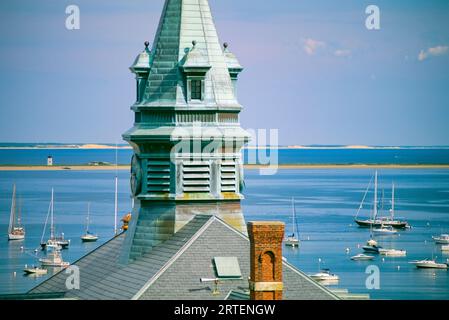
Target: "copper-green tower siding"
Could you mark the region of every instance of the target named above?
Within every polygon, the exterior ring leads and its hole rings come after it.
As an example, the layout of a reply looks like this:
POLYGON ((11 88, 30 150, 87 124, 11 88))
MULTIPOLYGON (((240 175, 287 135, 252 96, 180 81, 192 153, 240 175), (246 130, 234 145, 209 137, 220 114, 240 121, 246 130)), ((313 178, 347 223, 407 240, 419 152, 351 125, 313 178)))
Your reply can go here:
POLYGON ((243 198, 240 190, 243 183, 241 148, 249 139, 248 133, 240 127, 239 114, 242 108, 237 100, 235 88, 238 74, 242 69, 228 48, 224 49, 220 44, 207 0, 166 0, 159 26, 151 52, 147 49, 138 57, 131 69, 136 75, 138 96, 132 109, 135 113, 134 127, 124 134, 124 138, 133 146, 134 154, 132 165, 131 182, 136 205, 133 212, 133 218, 126 240, 129 257, 133 258, 151 249, 153 245, 167 238, 198 214, 212 214, 218 216, 242 232, 247 232, 239 201, 243 198))

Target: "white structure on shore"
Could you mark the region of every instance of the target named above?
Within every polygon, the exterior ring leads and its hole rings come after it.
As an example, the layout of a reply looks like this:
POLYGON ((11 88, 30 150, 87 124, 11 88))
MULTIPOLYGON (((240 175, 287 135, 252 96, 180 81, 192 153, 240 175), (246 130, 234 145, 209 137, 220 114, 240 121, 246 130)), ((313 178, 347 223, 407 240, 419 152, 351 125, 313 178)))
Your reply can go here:
POLYGON ((50 156, 48 156, 47 161, 47 166, 53 166, 53 158, 50 154, 50 156))

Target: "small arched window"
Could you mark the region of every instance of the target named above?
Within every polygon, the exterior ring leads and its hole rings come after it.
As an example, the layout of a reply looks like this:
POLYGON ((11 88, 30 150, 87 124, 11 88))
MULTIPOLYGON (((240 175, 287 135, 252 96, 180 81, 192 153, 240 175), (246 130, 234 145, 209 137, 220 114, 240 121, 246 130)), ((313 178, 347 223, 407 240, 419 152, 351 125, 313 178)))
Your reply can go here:
POLYGON ((275 279, 275 256, 273 252, 269 251, 267 251, 262 254, 259 260, 261 265, 260 266, 259 270, 260 270, 262 274, 261 275, 262 281, 267 282, 274 281, 275 279))

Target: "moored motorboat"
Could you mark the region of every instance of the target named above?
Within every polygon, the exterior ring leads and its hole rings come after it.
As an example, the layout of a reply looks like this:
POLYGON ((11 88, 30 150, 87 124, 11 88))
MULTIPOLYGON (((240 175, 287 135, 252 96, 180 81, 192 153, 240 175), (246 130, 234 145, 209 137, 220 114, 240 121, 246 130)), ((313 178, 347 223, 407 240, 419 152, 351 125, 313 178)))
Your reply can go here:
POLYGON ((444 245, 441 247, 442 251, 447 252, 449 252, 449 245, 444 245))
POLYGON ((379 252, 380 254, 388 257, 405 257, 407 254, 406 250, 388 249, 383 249, 383 248, 379 250, 379 252))
POLYGON ((442 234, 439 236, 434 236, 432 237, 435 242, 435 243, 440 244, 449 244, 449 234, 442 234))
POLYGON ((373 239, 371 239, 367 241, 366 245, 361 248, 365 251, 365 252, 378 254, 380 249, 383 247, 379 246, 377 241, 373 239))
POLYGON ((434 260, 424 259, 426 260, 421 260, 409 262, 416 265, 415 266, 418 268, 425 269, 448 269, 448 264, 444 263, 438 263, 434 260))
POLYGON ((48 270, 43 268, 36 267, 32 267, 30 268, 26 268, 24 269, 24 273, 28 275, 44 275, 48 273, 48 270))
POLYGON ((352 259, 350 260, 359 261, 367 261, 372 260, 376 257, 369 255, 363 254, 359 254, 350 258, 352 259))
POLYGON ((379 228, 375 228, 371 231, 374 233, 380 235, 394 235, 398 234, 397 230, 390 226, 385 226, 383 225, 379 228))
POLYGON ((339 276, 335 274, 331 273, 329 269, 324 269, 319 272, 314 274, 309 275, 313 280, 318 281, 337 281, 339 280, 339 276))
POLYGON ((46 258, 43 258, 39 259, 40 262, 42 266, 55 267, 66 267, 70 265, 70 263, 68 262, 63 261, 61 253, 59 249, 53 249, 52 251, 48 253, 46 258))

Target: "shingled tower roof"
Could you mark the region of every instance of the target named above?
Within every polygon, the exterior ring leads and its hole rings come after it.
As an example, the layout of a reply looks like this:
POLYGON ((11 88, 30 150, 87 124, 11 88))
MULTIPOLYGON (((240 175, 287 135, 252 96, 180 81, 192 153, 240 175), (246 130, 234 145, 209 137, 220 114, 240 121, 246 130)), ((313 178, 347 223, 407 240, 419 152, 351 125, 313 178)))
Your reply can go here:
POLYGON ((151 69, 143 98, 141 104, 147 106, 184 107, 188 106, 181 67, 186 63, 192 49, 196 52, 196 56, 201 58, 210 68, 205 80, 205 97, 204 101, 207 108, 240 108, 233 91, 233 87, 226 62, 213 20, 208 0, 166 0, 153 47, 150 65, 151 69), (195 41, 195 46, 191 43, 195 41))

